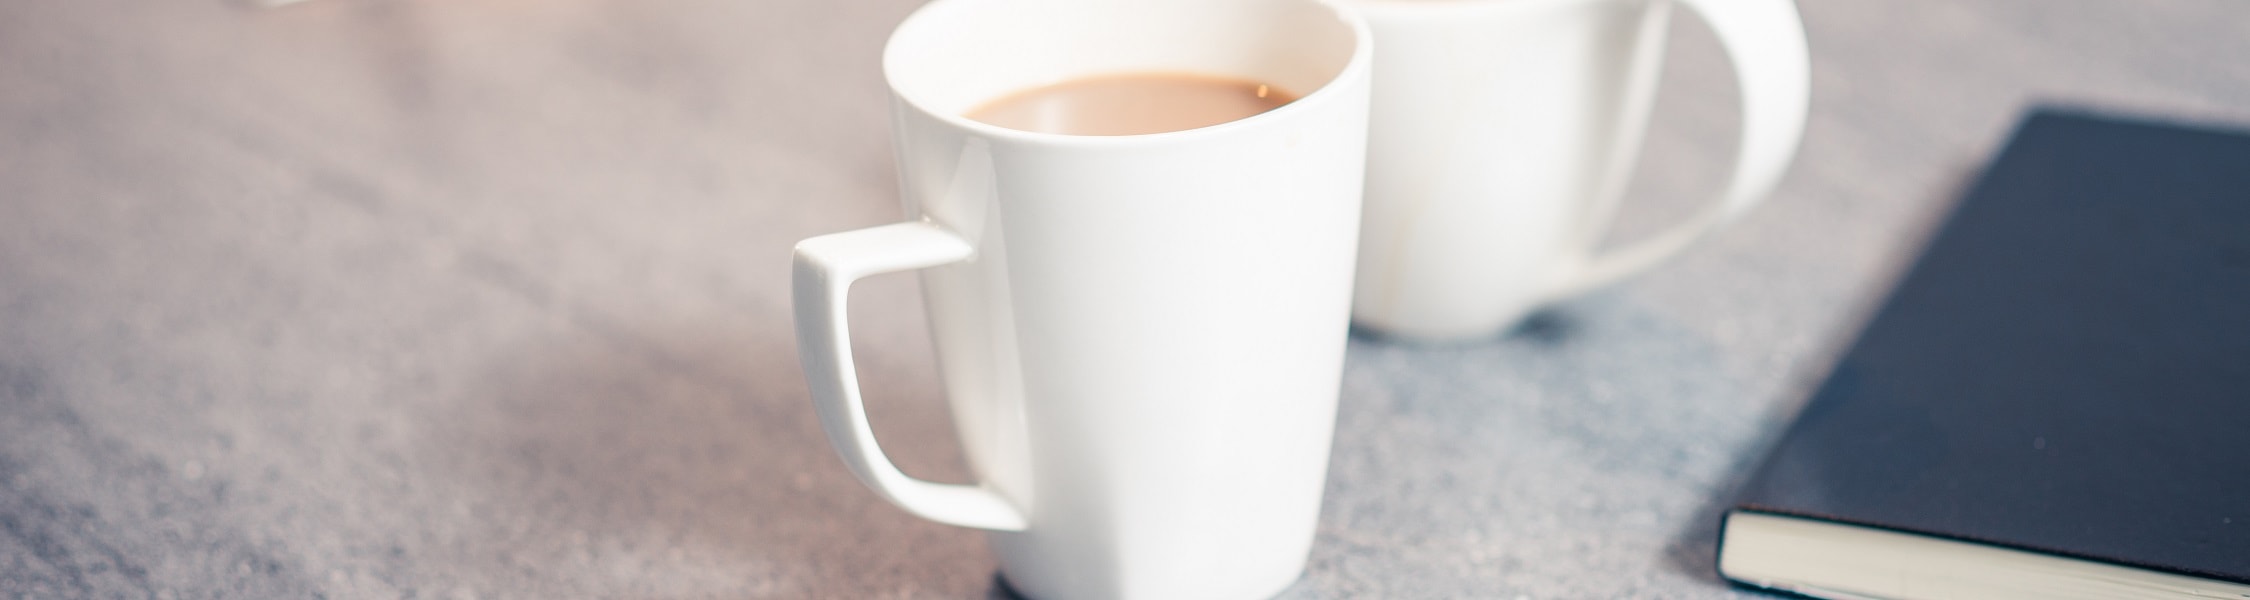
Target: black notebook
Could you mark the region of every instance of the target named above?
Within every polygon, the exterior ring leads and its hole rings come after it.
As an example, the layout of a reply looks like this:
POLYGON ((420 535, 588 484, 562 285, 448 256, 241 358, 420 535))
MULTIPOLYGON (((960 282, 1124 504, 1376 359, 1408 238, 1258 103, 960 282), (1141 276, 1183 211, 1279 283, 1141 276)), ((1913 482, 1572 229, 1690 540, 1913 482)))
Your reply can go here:
POLYGON ((1744 488, 1721 528, 1720 574, 1740 584, 1823 598, 2250 598, 2250 132, 2210 130, 2041 110, 2029 116, 1902 279, 1744 488))

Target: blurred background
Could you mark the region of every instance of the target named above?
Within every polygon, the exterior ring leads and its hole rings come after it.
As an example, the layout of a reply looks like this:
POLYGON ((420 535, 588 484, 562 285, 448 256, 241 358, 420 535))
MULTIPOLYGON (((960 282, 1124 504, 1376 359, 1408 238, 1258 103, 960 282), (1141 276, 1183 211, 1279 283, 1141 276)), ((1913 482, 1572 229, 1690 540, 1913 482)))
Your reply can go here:
MULTIPOLYGON (((915 0, 315 0, 274 8, 215 0, 0 2, 0 596, 42 598, 1004 598, 978 534, 916 520, 860 487, 832 454, 806 399, 788 322, 787 254, 797 239, 899 219, 878 50, 915 0)), ((1307 576, 1284 597, 1736 598, 1711 569, 1717 512, 1872 305, 2029 106, 2045 103, 2195 122, 2250 124, 2250 4, 2236 0, 1801 2, 1813 58, 1812 116, 1792 172, 1764 207, 1670 266, 1559 308, 1504 338, 1436 349, 1353 339, 1321 534, 1307 576)), ((1659 101, 1618 238, 1660 228, 1717 185, 1732 151, 1736 104, 1726 61, 1703 24, 1676 11, 1659 101)), ((910 475, 966 480, 937 384, 912 278, 888 275, 854 295, 854 332, 878 436, 910 475)))

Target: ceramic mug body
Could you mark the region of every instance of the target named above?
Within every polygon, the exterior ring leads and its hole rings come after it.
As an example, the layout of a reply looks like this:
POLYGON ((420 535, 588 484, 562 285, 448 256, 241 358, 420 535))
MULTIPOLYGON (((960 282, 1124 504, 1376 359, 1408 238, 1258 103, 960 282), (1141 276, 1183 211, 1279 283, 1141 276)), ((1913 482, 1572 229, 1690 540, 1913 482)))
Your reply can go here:
POLYGON ((1484 337, 1504 329, 1546 303, 1653 265, 1766 196, 1793 153, 1805 110, 1806 72, 1802 30, 1787 0, 1688 0, 1683 3, 1713 25, 1736 65, 1744 96, 1743 142, 1734 178, 1709 209, 1666 233, 1598 257, 1593 252, 1632 168, 1658 79, 1671 4, 1668 0, 1355 0, 1351 6, 1368 20, 1378 42, 1365 219, 1353 318, 1364 328, 1407 339, 1444 340, 1484 337))
POLYGON ((1300 0, 1209 2, 1205 0, 936 0, 896 29, 884 54, 907 223, 809 239, 798 247, 796 287, 800 349, 825 429, 856 475, 883 496, 928 519, 987 530, 1006 579, 1034 598, 1261 598, 1279 592, 1300 574, 1314 534, 1334 423, 1358 235, 1370 64, 1365 28, 1355 17, 1326 4, 1300 0), (975 485, 948 485, 912 480, 893 468, 868 431, 845 343, 843 296, 858 276, 918 268, 941 371, 975 485), (1186 72, 1252 79, 1305 95, 1295 102, 1253 117, 1201 129, 1139 136, 1095 137, 1026 133, 973 122, 958 116, 986 100, 1058 81, 1123 72, 1186 72))

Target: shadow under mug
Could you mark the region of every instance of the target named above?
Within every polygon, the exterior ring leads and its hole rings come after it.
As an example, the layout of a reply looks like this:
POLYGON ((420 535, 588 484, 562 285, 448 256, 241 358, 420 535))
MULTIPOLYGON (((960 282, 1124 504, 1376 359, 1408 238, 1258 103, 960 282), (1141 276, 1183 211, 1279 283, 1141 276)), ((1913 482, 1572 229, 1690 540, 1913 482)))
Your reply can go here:
POLYGON ((1795 152, 1807 111, 1808 62, 1802 25, 1790 0, 1678 0, 1711 26, 1735 66, 1743 113, 1738 151, 1729 180, 1708 206, 1670 229, 1600 254, 1595 253, 1633 166, 1658 78, 1672 0, 1349 0, 1348 5, 1367 20, 1377 43, 1364 221, 1353 319, 1364 328, 1396 339, 1439 341, 1482 338, 1506 329, 1540 306, 1653 267, 1754 206, 1772 190, 1795 152))
POLYGON ((1017 591, 1036 598, 1248 599, 1272 596, 1299 577, 1314 537, 1340 386, 1363 185, 1370 51, 1363 22, 1332 5, 1306 0, 935 0, 912 14, 892 34, 884 54, 906 222, 806 239, 795 249, 794 298, 800 355, 822 425, 846 464, 863 483, 909 512, 942 523, 984 529, 1006 579, 1017 591), (852 281, 872 274, 918 270, 941 374, 975 484, 931 483, 901 474, 874 439, 861 400, 847 332, 845 301, 852 281), (1257 80, 1305 95, 1265 113, 1211 127, 1147 135, 1104 137, 1028 133, 971 121, 959 116, 990 98, 1061 81, 1124 72, 1189 72, 1257 80))

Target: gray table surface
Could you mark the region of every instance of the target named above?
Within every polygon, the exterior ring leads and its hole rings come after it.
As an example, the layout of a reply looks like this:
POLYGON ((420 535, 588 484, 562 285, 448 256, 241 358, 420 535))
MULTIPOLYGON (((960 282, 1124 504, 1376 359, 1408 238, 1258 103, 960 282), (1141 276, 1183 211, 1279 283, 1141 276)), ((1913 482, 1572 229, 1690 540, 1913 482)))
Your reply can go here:
MULTIPOLYGON (((215 0, 0 2, 0 598, 981 598, 1002 596, 978 533, 919 521, 879 500, 850 477, 820 434, 799 373, 788 318, 786 254, 798 238, 898 219, 877 50, 915 0, 322 0, 268 11, 215 0)), ((1562 306, 1526 330, 1480 343, 1432 349, 1353 339, 1320 535, 1306 576, 1285 598, 1724 598, 1745 596, 1713 575, 1715 515, 1922 239, 2028 106, 2045 100, 2194 120, 2250 122, 2250 2, 1818 1, 1802 4, 1813 52, 1813 110, 1799 161, 1768 206, 1663 270, 1562 306)), ((1621 236, 1658 227, 1716 185, 1735 121, 1728 67, 1700 23, 1676 21, 1663 92, 1621 236)), ((911 475, 966 479, 939 394, 911 278, 888 276, 862 287, 854 323, 879 435, 911 475)))

